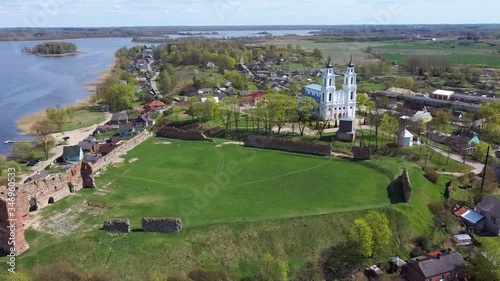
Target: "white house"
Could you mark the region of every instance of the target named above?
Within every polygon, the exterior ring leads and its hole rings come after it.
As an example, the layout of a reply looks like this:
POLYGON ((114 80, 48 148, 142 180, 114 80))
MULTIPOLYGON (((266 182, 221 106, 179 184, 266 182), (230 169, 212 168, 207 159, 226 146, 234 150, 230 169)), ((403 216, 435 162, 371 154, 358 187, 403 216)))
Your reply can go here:
POLYGON ((219 103, 219 97, 202 97, 201 100, 202 103, 204 103, 208 100, 211 100, 215 102, 215 103, 219 103))
POLYGON ((356 106, 356 99, 357 91, 355 66, 354 65, 351 60, 347 65, 347 69, 343 76, 343 84, 342 89, 338 90, 336 89, 335 80, 338 75, 335 74, 330 58, 325 69, 321 69, 322 81, 322 85, 312 84, 305 87, 303 95, 315 99, 319 105, 319 119, 327 121, 334 120, 338 121, 341 117, 348 116, 355 120, 356 106))

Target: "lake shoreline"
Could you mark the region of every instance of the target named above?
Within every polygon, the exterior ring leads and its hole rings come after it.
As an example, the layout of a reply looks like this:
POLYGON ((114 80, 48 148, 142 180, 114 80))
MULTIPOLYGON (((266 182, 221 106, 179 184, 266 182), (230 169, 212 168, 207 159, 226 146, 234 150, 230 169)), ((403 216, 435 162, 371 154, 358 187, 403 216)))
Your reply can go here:
MULTIPOLYGON (((63 106, 63 108, 79 107, 83 107, 91 105, 91 97, 96 93, 97 87, 103 83, 107 78, 111 76, 116 65, 116 58, 108 69, 99 72, 97 80, 86 82, 83 86, 88 85, 84 89, 91 94, 82 99, 76 100, 74 103, 63 106)), ((31 135, 31 128, 38 120, 47 119, 46 110, 42 110, 24 116, 16 120, 16 127, 21 135, 31 135)))

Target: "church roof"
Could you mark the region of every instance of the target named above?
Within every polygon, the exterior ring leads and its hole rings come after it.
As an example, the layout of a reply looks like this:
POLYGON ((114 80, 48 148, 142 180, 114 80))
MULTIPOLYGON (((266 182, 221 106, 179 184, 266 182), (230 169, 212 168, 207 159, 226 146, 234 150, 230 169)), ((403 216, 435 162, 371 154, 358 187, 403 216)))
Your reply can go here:
POLYGON ((406 129, 401 133, 401 137, 406 138, 413 138, 413 135, 406 129))
POLYGON ((318 91, 322 91, 322 86, 318 84, 311 84, 304 87, 310 90, 318 91))
POLYGON ((352 117, 348 116, 344 116, 338 120, 342 121, 354 121, 352 117))

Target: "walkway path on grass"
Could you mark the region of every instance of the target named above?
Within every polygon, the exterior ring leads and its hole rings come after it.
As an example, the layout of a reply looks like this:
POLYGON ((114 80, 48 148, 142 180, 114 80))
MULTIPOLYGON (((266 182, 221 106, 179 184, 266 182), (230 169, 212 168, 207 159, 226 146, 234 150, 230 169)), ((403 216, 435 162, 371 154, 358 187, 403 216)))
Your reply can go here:
MULTIPOLYGON (((450 158, 461 163, 463 163, 463 156, 453 153, 449 153, 449 152, 439 148, 433 146, 429 146, 430 148, 446 157, 448 157, 448 152, 450 157, 450 158)), ((466 159, 464 163, 472 167, 475 174, 479 174, 483 172, 484 164, 468 159, 466 159)))

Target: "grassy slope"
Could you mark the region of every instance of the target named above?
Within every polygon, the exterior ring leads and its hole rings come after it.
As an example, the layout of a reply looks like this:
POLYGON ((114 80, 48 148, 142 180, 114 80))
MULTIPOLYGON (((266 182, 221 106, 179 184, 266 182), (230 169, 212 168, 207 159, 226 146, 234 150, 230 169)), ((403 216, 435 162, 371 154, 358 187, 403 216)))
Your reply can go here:
POLYGON ((197 143, 173 141, 170 146, 152 145, 150 140, 127 155, 126 159, 139 158, 137 162, 112 169, 97 180, 99 187, 112 182, 107 188, 113 192, 105 196, 96 195, 93 190, 84 190, 76 196, 69 197, 42 211, 45 216, 70 207, 87 199, 99 200, 115 206, 101 216, 79 215, 83 223, 76 232, 64 238, 29 229, 26 236, 32 248, 21 257, 18 264, 21 270, 29 271, 32 266, 64 260, 74 264, 77 269, 103 268, 123 280, 137 280, 152 272, 159 274, 169 271, 187 271, 202 265, 206 267, 221 268, 240 276, 250 276, 256 271, 258 259, 268 251, 289 261, 291 265, 300 264, 304 260, 316 260, 326 248, 344 239, 348 224, 361 212, 345 212, 379 206, 389 216, 394 233, 393 243, 382 255, 406 255, 402 246, 417 234, 428 232, 432 219, 425 203, 438 199, 441 190, 423 178, 421 170, 410 163, 393 159, 373 160, 362 164, 336 159, 328 159, 271 151, 243 149, 241 155, 238 148, 231 146, 216 148, 214 143, 197 143), (180 202, 193 207, 192 187, 199 190, 211 181, 209 175, 222 170, 228 171, 231 162, 240 163, 242 172, 230 176, 228 188, 210 199, 207 207, 191 215, 182 233, 177 235, 134 232, 124 235, 111 234, 98 230, 106 218, 124 217, 131 219, 133 228, 140 228, 140 218, 144 216, 180 216, 178 208, 180 202), (404 166, 409 168, 414 188, 410 205, 390 205, 386 190, 389 178, 395 178, 404 166))

